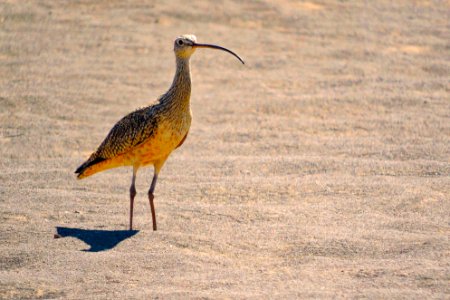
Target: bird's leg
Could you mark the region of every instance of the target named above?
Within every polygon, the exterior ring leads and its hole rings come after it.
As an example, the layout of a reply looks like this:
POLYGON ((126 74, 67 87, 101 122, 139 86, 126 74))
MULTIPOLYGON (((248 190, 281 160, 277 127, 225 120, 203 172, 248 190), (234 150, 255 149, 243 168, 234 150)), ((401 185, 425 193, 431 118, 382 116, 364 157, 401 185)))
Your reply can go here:
POLYGON ((155 172, 148 194, 151 210, 152 215, 153 229, 155 232, 157 229, 156 221, 156 217, 154 205, 153 199, 154 201, 154 194, 153 194, 155 189, 156 183, 158 177, 158 173, 155 171, 155 172))
POLYGON ((133 227, 133 213, 134 199, 136 195, 135 183, 137 170, 137 167, 133 166, 133 172, 132 181, 130 189, 130 211, 129 230, 131 231, 133 227))
POLYGON ((151 209, 153 226, 153 230, 156 231, 157 229, 156 220, 156 216, 153 199, 154 201, 154 192, 159 172, 164 164, 168 156, 167 156, 162 159, 159 160, 154 163, 154 175, 152 181, 151 186, 148 192, 148 195, 151 209))

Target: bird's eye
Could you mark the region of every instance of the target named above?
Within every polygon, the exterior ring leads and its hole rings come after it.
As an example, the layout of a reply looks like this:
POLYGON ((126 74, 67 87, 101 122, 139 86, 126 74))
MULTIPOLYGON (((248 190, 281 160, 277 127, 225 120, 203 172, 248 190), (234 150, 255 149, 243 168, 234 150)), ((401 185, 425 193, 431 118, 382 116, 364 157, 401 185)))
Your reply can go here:
POLYGON ((179 39, 177 42, 178 45, 181 46, 183 45, 183 40, 179 39))

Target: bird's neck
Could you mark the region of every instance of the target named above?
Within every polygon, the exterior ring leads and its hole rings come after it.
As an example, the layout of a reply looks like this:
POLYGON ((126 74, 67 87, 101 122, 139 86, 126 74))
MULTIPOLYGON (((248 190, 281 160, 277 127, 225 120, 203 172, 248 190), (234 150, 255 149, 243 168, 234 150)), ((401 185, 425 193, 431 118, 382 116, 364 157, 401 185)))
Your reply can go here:
POLYGON ((189 63, 189 58, 184 58, 176 57, 176 72, 174 77, 173 82, 169 90, 166 94, 166 99, 171 102, 171 104, 177 107, 185 108, 189 108, 190 97, 191 91, 191 83, 189 63))

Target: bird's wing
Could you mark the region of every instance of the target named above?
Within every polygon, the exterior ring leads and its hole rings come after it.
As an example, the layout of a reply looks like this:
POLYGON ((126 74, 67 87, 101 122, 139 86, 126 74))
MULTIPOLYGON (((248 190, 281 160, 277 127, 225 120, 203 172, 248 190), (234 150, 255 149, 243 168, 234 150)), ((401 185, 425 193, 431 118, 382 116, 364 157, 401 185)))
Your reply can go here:
POLYGON ((104 159, 108 159, 124 153, 132 149, 152 136, 155 132, 158 124, 156 114, 154 113, 155 107, 150 107, 137 110, 129 114, 116 123, 100 146, 94 154, 96 158, 104 159))

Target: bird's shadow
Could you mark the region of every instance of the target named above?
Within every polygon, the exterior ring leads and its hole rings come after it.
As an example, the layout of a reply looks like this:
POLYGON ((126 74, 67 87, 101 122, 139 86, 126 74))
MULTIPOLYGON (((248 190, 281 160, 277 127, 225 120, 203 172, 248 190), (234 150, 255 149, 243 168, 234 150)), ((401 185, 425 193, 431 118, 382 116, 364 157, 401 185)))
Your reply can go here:
POLYGON ((81 250, 88 252, 98 252, 108 250, 113 248, 117 245, 124 240, 133 236, 140 231, 136 230, 95 230, 74 228, 60 227, 56 227, 57 233, 56 237, 60 238, 65 237, 74 237, 84 242, 90 246, 90 249, 81 250))

